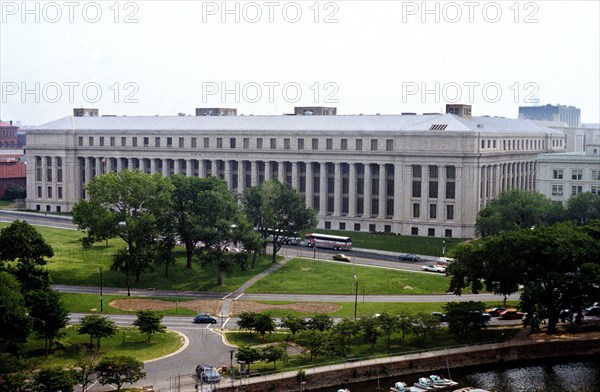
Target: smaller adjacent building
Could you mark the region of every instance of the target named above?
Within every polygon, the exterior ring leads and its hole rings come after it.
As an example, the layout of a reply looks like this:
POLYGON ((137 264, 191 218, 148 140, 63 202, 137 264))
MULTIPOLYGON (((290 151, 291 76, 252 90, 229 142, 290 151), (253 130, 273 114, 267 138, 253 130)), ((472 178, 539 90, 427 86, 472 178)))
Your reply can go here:
POLYGON ((570 127, 580 127, 581 123, 581 116, 580 109, 572 106, 554 105, 548 104, 544 106, 525 106, 519 107, 519 119, 537 120, 558 122, 567 124, 570 127))
POLYGON ((538 173, 536 187, 537 191, 545 195, 554 201, 559 201, 565 203, 570 198, 584 192, 589 192, 600 195, 600 144, 589 144, 583 152, 552 153, 540 154, 537 161, 538 173))
POLYGON ((16 185, 24 189, 26 188, 26 164, 23 162, 8 161, 4 160, 0 160, 0 199, 4 197, 4 194, 7 188, 12 185, 16 185))
POLYGON ((12 120, 8 122, 0 122, 0 149, 11 149, 18 148, 19 144, 17 135, 17 131, 20 127, 13 125, 12 120))

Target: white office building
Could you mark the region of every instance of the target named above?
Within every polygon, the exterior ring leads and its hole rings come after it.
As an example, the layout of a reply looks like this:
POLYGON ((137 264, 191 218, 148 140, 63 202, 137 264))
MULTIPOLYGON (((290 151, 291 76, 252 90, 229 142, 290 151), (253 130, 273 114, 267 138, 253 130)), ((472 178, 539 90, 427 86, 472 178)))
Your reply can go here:
POLYGON ((68 212, 79 199, 86 196, 84 186, 94 176, 111 171, 132 170, 169 175, 180 173, 190 176, 218 176, 226 180, 233 191, 238 192, 272 177, 287 181, 305 197, 307 205, 318 210, 319 228, 361 231, 381 231, 412 235, 444 237, 473 237, 475 219, 480 209, 500 192, 509 189, 534 189, 536 181, 536 157, 541 153, 565 151, 564 133, 524 120, 489 117, 463 117, 452 114, 426 115, 312 116, 286 116, 68 117, 29 130, 27 144, 27 208, 40 211, 68 212))

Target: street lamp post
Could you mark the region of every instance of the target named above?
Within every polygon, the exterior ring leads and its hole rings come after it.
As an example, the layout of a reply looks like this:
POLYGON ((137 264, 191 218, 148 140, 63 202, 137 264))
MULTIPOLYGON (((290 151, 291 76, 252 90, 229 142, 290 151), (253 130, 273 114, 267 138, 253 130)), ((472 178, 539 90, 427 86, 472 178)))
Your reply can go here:
POLYGON ((442 250, 442 257, 445 257, 445 240, 443 240, 442 245, 443 243, 442 250))
POLYGON ((234 387, 234 373, 233 362, 234 350, 230 350, 230 368, 231 382, 232 390, 234 387))
POLYGON ((102 267, 100 267, 98 268, 100 275, 100 311, 102 314, 103 310, 103 274, 102 267))
POLYGON ((358 280, 356 275, 354 275, 355 285, 355 294, 354 313, 354 320, 356 320, 357 316, 357 307, 358 289, 358 280))

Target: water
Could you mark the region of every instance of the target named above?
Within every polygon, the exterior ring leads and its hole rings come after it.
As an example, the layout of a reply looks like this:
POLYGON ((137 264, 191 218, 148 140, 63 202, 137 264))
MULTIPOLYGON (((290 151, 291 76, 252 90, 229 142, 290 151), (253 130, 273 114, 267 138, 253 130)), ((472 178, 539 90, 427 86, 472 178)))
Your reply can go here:
MULTIPOLYGON (((499 365, 494 367, 459 369, 451 369, 452 378, 460 383, 459 387, 472 386, 496 392, 600 392, 600 357, 593 357, 582 360, 533 362, 519 365, 503 366, 499 365)), ((373 392, 378 390, 378 380, 353 384, 342 384, 338 387, 322 389, 318 392, 335 392, 340 387, 347 387, 352 392, 373 392)), ((395 381, 415 382, 419 376, 426 376, 430 374, 420 374, 422 375, 403 376, 379 380, 380 391, 388 392, 390 387, 394 385, 395 381)), ((447 370, 441 370, 436 373, 448 377, 447 370)))

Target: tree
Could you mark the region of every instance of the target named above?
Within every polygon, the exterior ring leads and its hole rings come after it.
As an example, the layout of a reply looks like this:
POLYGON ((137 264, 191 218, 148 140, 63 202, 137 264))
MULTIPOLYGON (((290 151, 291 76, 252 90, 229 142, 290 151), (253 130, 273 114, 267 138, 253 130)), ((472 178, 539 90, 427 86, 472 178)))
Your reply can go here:
POLYGON ((236 352, 236 357, 238 361, 243 361, 247 366, 247 372, 249 372, 250 366, 253 363, 261 359, 261 352, 256 348, 251 347, 243 345, 238 348, 237 354, 236 352))
POLYGON ((128 383, 132 384, 146 377, 146 373, 143 371, 144 363, 132 357, 126 356, 116 356, 114 357, 106 357, 102 359, 96 368, 98 379, 101 385, 114 384, 119 392, 123 384, 128 383))
POLYGON ((379 320, 375 317, 367 317, 369 318, 364 318, 359 321, 359 326, 365 340, 369 344, 371 348, 371 353, 374 353, 375 347, 378 339, 382 331, 379 328, 379 320))
POLYGON ((110 337, 116 334, 117 328, 114 322, 106 317, 98 315, 87 315, 82 318, 81 321, 78 333, 81 334, 88 334, 90 337, 90 345, 93 339, 96 339, 97 343, 97 349, 100 350, 100 342, 102 338, 110 337))
POLYGON ((265 347, 261 350, 261 355, 262 359, 268 363, 271 362, 274 364, 274 368, 276 371, 276 362, 279 361, 287 362, 288 358, 287 349, 285 343, 281 343, 283 344, 272 345, 265 347))
POLYGON ((40 290, 32 291, 27 294, 27 302, 29 306, 29 313, 32 320, 32 328, 38 337, 44 338, 45 342, 44 348, 45 356, 47 356, 54 340, 65 334, 60 332, 67 324, 69 320, 69 314, 68 310, 63 304, 57 291, 50 289, 40 290))
MULTIPOLYGON (((487 240, 476 241, 469 251, 467 256, 458 258, 451 264, 450 271, 453 275, 451 283, 452 290, 459 295, 469 282, 484 281, 488 289, 496 293, 509 294, 517 291, 517 284, 521 284, 524 288, 521 294, 521 310, 528 313, 524 322, 537 329, 541 320, 548 320, 547 333, 555 333, 560 311, 568 308, 579 314, 590 295, 596 295, 597 289, 592 282, 600 282, 600 242, 588 234, 591 229, 577 227, 569 223, 559 223, 551 226, 539 227, 517 231, 504 232, 487 240)), ((473 287, 474 292, 482 287, 480 283, 478 287, 473 287)))
POLYGON ((287 182, 281 183, 277 180, 273 179, 251 188, 246 189, 242 197, 242 202, 245 212, 253 226, 257 229, 265 239, 270 235, 272 236, 272 262, 276 263, 276 254, 291 236, 316 225, 317 221, 315 211, 306 207, 304 199, 301 194, 297 191, 287 182))
POLYGON ((356 321, 349 319, 345 318, 341 320, 341 321, 334 325, 332 329, 337 341, 339 344, 340 351, 343 356, 345 356, 347 351, 350 347, 351 341, 353 335, 357 334, 359 328, 356 321))
POLYGON ((488 205, 479 212, 476 222, 476 230, 484 237, 496 234, 509 230, 516 230, 535 227, 542 225, 547 225, 562 221, 564 216, 564 209, 560 203, 555 203, 543 195, 539 193, 521 190, 513 190, 503 192, 496 198, 490 201, 488 205))
POLYGON ((310 352, 310 361, 312 361, 313 357, 316 358, 320 355, 325 355, 333 351, 333 342, 329 332, 324 332, 314 329, 301 331, 296 341, 296 342, 306 350, 310 352))
POLYGON ((152 334, 157 333, 163 333, 166 331, 166 327, 161 323, 163 316, 155 313, 149 310, 142 310, 137 312, 137 319, 133 323, 134 326, 138 327, 141 333, 146 333, 148 338, 147 342, 150 343, 152 334))
POLYGON ((412 320, 412 329, 415 334, 416 335, 421 337, 423 342, 426 342, 427 337, 435 335, 436 331, 440 326, 440 320, 436 317, 430 314, 424 313, 417 313, 412 320))
POLYGON ((26 342, 29 331, 29 319, 23 296, 21 293, 20 285, 16 278, 7 272, 0 271, 0 332, 0 352, 14 351, 22 344, 26 342))
POLYGON ((448 328, 451 333, 460 336, 469 336, 470 332, 478 331, 484 328, 487 322, 482 315, 485 310, 485 304, 481 302, 470 301, 466 302, 450 302, 443 306, 448 322, 448 328))
POLYGON ((73 208, 73 222, 88 234, 84 243, 90 244, 104 239, 116 237, 121 238, 128 246, 116 254, 113 259, 112 269, 122 271, 126 276, 126 282, 129 294, 131 274, 135 277, 136 284, 140 282, 140 276, 158 254, 153 249, 162 234, 161 230, 170 212, 172 186, 170 182, 159 174, 150 175, 137 171, 124 171, 94 177, 85 187, 90 200, 81 199, 73 208))
POLYGON ((26 197, 26 188, 22 186, 15 184, 11 184, 6 187, 3 197, 1 198, 5 200, 25 199, 26 197))
POLYGON ((397 317, 397 326, 398 328, 401 332, 401 339, 403 340, 405 339, 407 334, 411 332, 412 326, 412 317, 408 314, 404 313, 400 313, 397 317))
POLYGON ((310 329, 314 329, 318 330, 322 332, 326 330, 331 329, 334 323, 332 318, 330 316, 323 314, 318 314, 310 318, 307 322, 307 327, 310 329))
POLYGON ((98 361, 98 352, 94 351, 88 352, 85 346, 82 346, 78 355, 76 366, 76 377, 78 381, 82 386, 82 391, 85 392, 87 391, 87 385, 92 382, 93 382, 94 378, 93 378, 98 361))
POLYGON ((35 377, 35 382, 37 389, 46 392, 57 392, 72 391, 77 382, 75 374, 72 370, 66 370, 57 366, 41 368, 35 377))
POLYGON ((304 319, 293 315, 283 316, 281 323, 282 327, 289 329, 293 337, 299 331, 306 329, 306 324, 304 319))
POLYGON ((50 287, 50 281, 48 272, 44 267, 47 262, 45 258, 51 258, 54 254, 51 246, 47 244, 39 232, 27 222, 17 220, 0 231, 0 265, 15 276, 21 284, 21 289, 23 293, 33 290, 44 289, 50 287), (17 260, 16 266, 4 266, 2 262, 9 261, 9 262, 17 260))
POLYGON ((572 197, 567 201, 566 214, 569 219, 575 221, 579 225, 584 225, 588 224, 590 220, 596 219, 600 219, 600 195, 589 192, 585 192, 572 197))
POLYGON ((258 313, 254 312, 244 312, 239 315, 239 319, 237 323, 238 327, 242 330, 246 330, 250 331, 254 329, 255 325, 255 321, 258 315, 258 313))
POLYGON ((385 311, 380 314, 378 318, 379 326, 381 330, 386 336, 386 348, 389 348, 391 343, 391 336, 398 327, 398 318, 390 315, 385 311))
POLYGON ((275 323, 273 319, 270 315, 262 313, 258 313, 254 321, 254 330, 261 335, 261 338, 264 339, 264 335, 268 332, 270 333, 275 331, 275 323))

